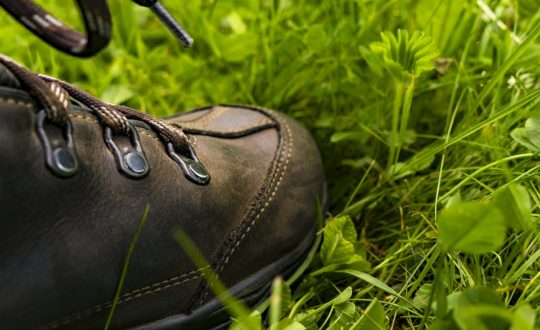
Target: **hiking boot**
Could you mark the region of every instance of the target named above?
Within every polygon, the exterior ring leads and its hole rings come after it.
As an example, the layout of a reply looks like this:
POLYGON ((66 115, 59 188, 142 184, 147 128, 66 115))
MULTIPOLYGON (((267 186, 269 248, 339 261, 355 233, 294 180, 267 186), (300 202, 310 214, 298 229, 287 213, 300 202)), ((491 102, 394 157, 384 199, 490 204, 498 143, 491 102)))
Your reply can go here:
POLYGON ((253 305, 265 298, 272 280, 277 275, 287 276, 297 268, 312 245, 317 225, 317 203, 325 203, 325 183, 319 153, 308 132, 293 120, 279 113, 259 108, 221 105, 201 109, 158 120, 129 108, 104 103, 64 82, 32 73, 2 55, 0 62, 0 213, 2 225, 0 233, 0 320, 6 329, 99 329, 105 324, 130 246, 148 204, 149 213, 132 253, 111 328, 180 329, 205 329, 227 325, 228 317, 197 268, 172 235, 180 227, 208 260, 211 268, 234 295, 253 305))

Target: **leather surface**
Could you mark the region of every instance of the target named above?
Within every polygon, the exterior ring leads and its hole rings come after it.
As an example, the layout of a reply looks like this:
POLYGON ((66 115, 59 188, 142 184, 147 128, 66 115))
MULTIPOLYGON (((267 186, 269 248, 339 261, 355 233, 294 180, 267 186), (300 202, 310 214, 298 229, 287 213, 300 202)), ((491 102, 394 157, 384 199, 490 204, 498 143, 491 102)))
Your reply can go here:
MULTIPOLYGON (((103 128, 89 111, 73 106, 70 115, 74 128, 74 141, 80 164, 79 172, 71 178, 61 178, 52 174, 45 165, 43 149, 34 129, 36 106, 29 95, 4 87, 0 91, 0 241, 0 320, 11 329, 48 328, 90 329, 103 327, 113 297, 127 251, 146 205, 150 206, 149 215, 133 254, 113 324, 114 329, 133 326, 180 313, 186 313, 212 298, 198 272, 172 236, 175 227, 180 227, 189 235, 227 285, 232 286, 291 251, 311 233, 316 217, 316 201, 322 199, 324 180, 320 157, 313 142, 305 130, 291 119, 270 111, 230 106, 216 106, 167 119, 182 126, 194 141, 194 150, 212 177, 209 186, 199 186, 187 180, 178 166, 166 153, 163 143, 152 130, 137 128, 151 168, 148 177, 137 180, 122 175, 103 139, 103 128)), ((0 83, 15 88, 3 74, 0 68, 0 83)))
POLYGON ((8 87, 19 88, 20 86, 19 82, 11 72, 1 64, 0 65, 0 86, 4 86, 8 87))

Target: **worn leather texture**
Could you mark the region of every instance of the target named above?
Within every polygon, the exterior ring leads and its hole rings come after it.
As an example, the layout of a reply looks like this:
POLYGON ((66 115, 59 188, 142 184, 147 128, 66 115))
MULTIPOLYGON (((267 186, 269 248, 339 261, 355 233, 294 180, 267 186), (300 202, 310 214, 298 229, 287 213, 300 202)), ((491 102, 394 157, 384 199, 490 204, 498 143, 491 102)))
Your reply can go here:
POLYGON ((226 285, 232 286, 287 254, 314 231, 317 201, 322 201, 325 186, 320 157, 315 145, 306 130, 292 119, 268 110, 231 106, 215 106, 172 117, 166 120, 181 125, 192 140, 194 150, 212 177, 208 185, 197 185, 186 179, 178 165, 167 155, 164 144, 153 130, 137 127, 151 170, 143 179, 131 179, 120 173, 114 158, 104 141, 103 127, 89 110, 73 105, 70 110, 75 146, 80 164, 79 172, 69 179, 56 176, 45 165, 44 152, 35 130, 37 105, 29 94, 19 89, 16 80, 0 67, 0 253, 0 321, 8 329, 97 329, 104 325, 128 249, 146 206, 150 207, 149 215, 133 253, 119 304, 113 320, 112 328, 126 328, 191 311, 213 298, 199 272, 172 236, 175 228, 182 228, 194 242, 226 285))

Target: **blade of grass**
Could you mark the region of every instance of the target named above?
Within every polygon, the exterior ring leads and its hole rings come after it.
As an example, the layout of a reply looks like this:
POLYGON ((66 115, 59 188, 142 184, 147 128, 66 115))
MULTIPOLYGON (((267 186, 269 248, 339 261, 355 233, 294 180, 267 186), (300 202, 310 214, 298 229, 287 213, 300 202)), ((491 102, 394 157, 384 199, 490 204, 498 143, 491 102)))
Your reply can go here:
POLYGON ((282 302, 283 284, 283 280, 281 277, 277 277, 274 281, 272 287, 272 291, 270 299, 269 320, 270 325, 270 329, 273 330, 277 329, 280 318, 282 311, 282 302))
POLYGON ((108 315, 104 330, 108 330, 110 326, 112 319, 119 301, 122 289, 127 272, 131 256, 137 243, 147 218, 150 206, 147 205, 142 216, 137 228, 134 236, 128 250, 123 266, 121 274, 114 297, 111 308, 108 315))
POLYGON ((522 40, 524 41, 515 48, 513 50, 498 70, 494 73, 486 86, 481 91, 472 107, 471 106, 472 110, 476 110, 493 89, 503 80, 504 76, 508 71, 525 53, 533 43, 540 35, 540 24, 534 26, 527 37, 522 40))
POLYGON ((540 89, 532 92, 529 95, 522 97, 518 100, 506 106, 494 115, 477 124, 449 139, 443 143, 439 143, 425 150, 428 150, 420 154, 404 166, 404 170, 412 169, 452 145, 459 142, 473 134, 479 131, 486 126, 496 122, 509 115, 527 106, 533 107, 540 103, 540 89))
POLYGON ((249 309, 239 300, 234 297, 227 289, 223 283, 219 280, 217 274, 214 273, 206 259, 187 234, 180 228, 176 228, 173 232, 173 236, 199 270, 200 269, 204 278, 209 284, 210 289, 227 310, 232 317, 243 320, 250 328, 257 329, 258 327, 250 317, 249 309))

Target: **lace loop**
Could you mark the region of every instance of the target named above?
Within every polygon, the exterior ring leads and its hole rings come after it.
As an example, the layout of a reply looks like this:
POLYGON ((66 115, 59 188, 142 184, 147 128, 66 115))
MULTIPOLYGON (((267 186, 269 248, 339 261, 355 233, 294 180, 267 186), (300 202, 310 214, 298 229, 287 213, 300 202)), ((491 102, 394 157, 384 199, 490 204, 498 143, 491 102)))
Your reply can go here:
POLYGON ((0 63, 10 70, 21 83, 23 85, 28 88, 43 108, 49 121, 61 127, 65 127, 68 120, 68 114, 67 110, 69 105, 69 95, 57 84, 53 82, 47 82, 39 78, 39 76, 23 67, 6 56, 0 54, 0 63))
MULTIPOLYGON (((181 126, 164 122, 149 115, 124 106, 108 104, 99 100, 91 95, 63 81, 43 75, 38 75, 26 69, 7 57, 0 55, 0 64, 4 64, 35 97, 37 102, 44 108, 39 114, 38 133, 46 150, 46 160, 49 167, 56 174, 67 177, 73 175, 77 170, 77 159, 71 136, 72 129, 68 114, 68 108, 70 104, 70 97, 87 107, 94 113, 105 127, 105 142, 115 157, 121 172, 132 178, 140 178, 146 175, 149 171, 148 163, 139 141, 137 130, 130 124, 129 120, 134 119, 145 123, 161 137, 171 158, 180 165, 186 177, 193 182, 203 185, 210 181, 210 176, 198 159, 191 145, 189 137, 184 133, 181 126), (45 119, 63 129, 65 138, 63 141, 53 141, 49 139, 43 127, 45 119), (112 135, 121 135, 129 138, 130 143, 123 143, 121 148, 115 141, 112 135)), ((122 141, 121 137, 117 137, 118 141, 122 141)))
POLYGON ((102 49, 107 46, 111 38, 111 32, 112 22, 108 6, 105 0, 76 0, 84 21, 86 34, 83 34, 68 27, 54 17, 44 9, 30 0, 0 0, 0 5, 26 27, 36 35, 57 49, 75 56, 86 57, 94 55, 102 49))
POLYGON ((129 135, 129 124, 128 119, 113 107, 95 98, 88 93, 78 89, 71 85, 63 81, 43 75, 39 76, 45 80, 59 85, 69 93, 73 97, 86 106, 93 110, 103 124, 111 128, 115 134, 120 134, 129 135))
POLYGON ((142 121, 146 123, 159 133, 164 140, 168 143, 170 142, 178 152, 185 154, 189 154, 190 150, 190 146, 189 139, 180 127, 173 126, 151 116, 137 111, 128 107, 119 105, 113 105, 114 108, 121 112, 129 118, 142 121))
MULTIPOLYGON (((65 25, 44 9, 31 0, 0 0, 0 6, 5 9, 22 24, 33 33, 54 47, 73 56, 88 57, 94 55, 107 46, 111 38, 112 22, 109 8, 105 0, 76 0, 77 4, 83 17, 86 34, 74 30, 65 25)), ((139 5, 150 8, 159 19, 184 46, 189 47, 194 41, 182 27, 157 0, 132 0, 139 5)))
POLYGON ((63 81, 46 76, 40 75, 41 78, 47 81, 54 82, 58 84, 77 100, 94 111, 103 124, 111 128, 115 134, 120 134, 129 135, 130 129, 128 118, 138 120, 144 122, 154 129, 164 138, 166 142, 171 142, 175 147, 178 152, 185 153, 189 153, 190 148, 189 139, 182 129, 166 123, 149 115, 125 106, 108 104, 97 99, 91 95, 63 81))

